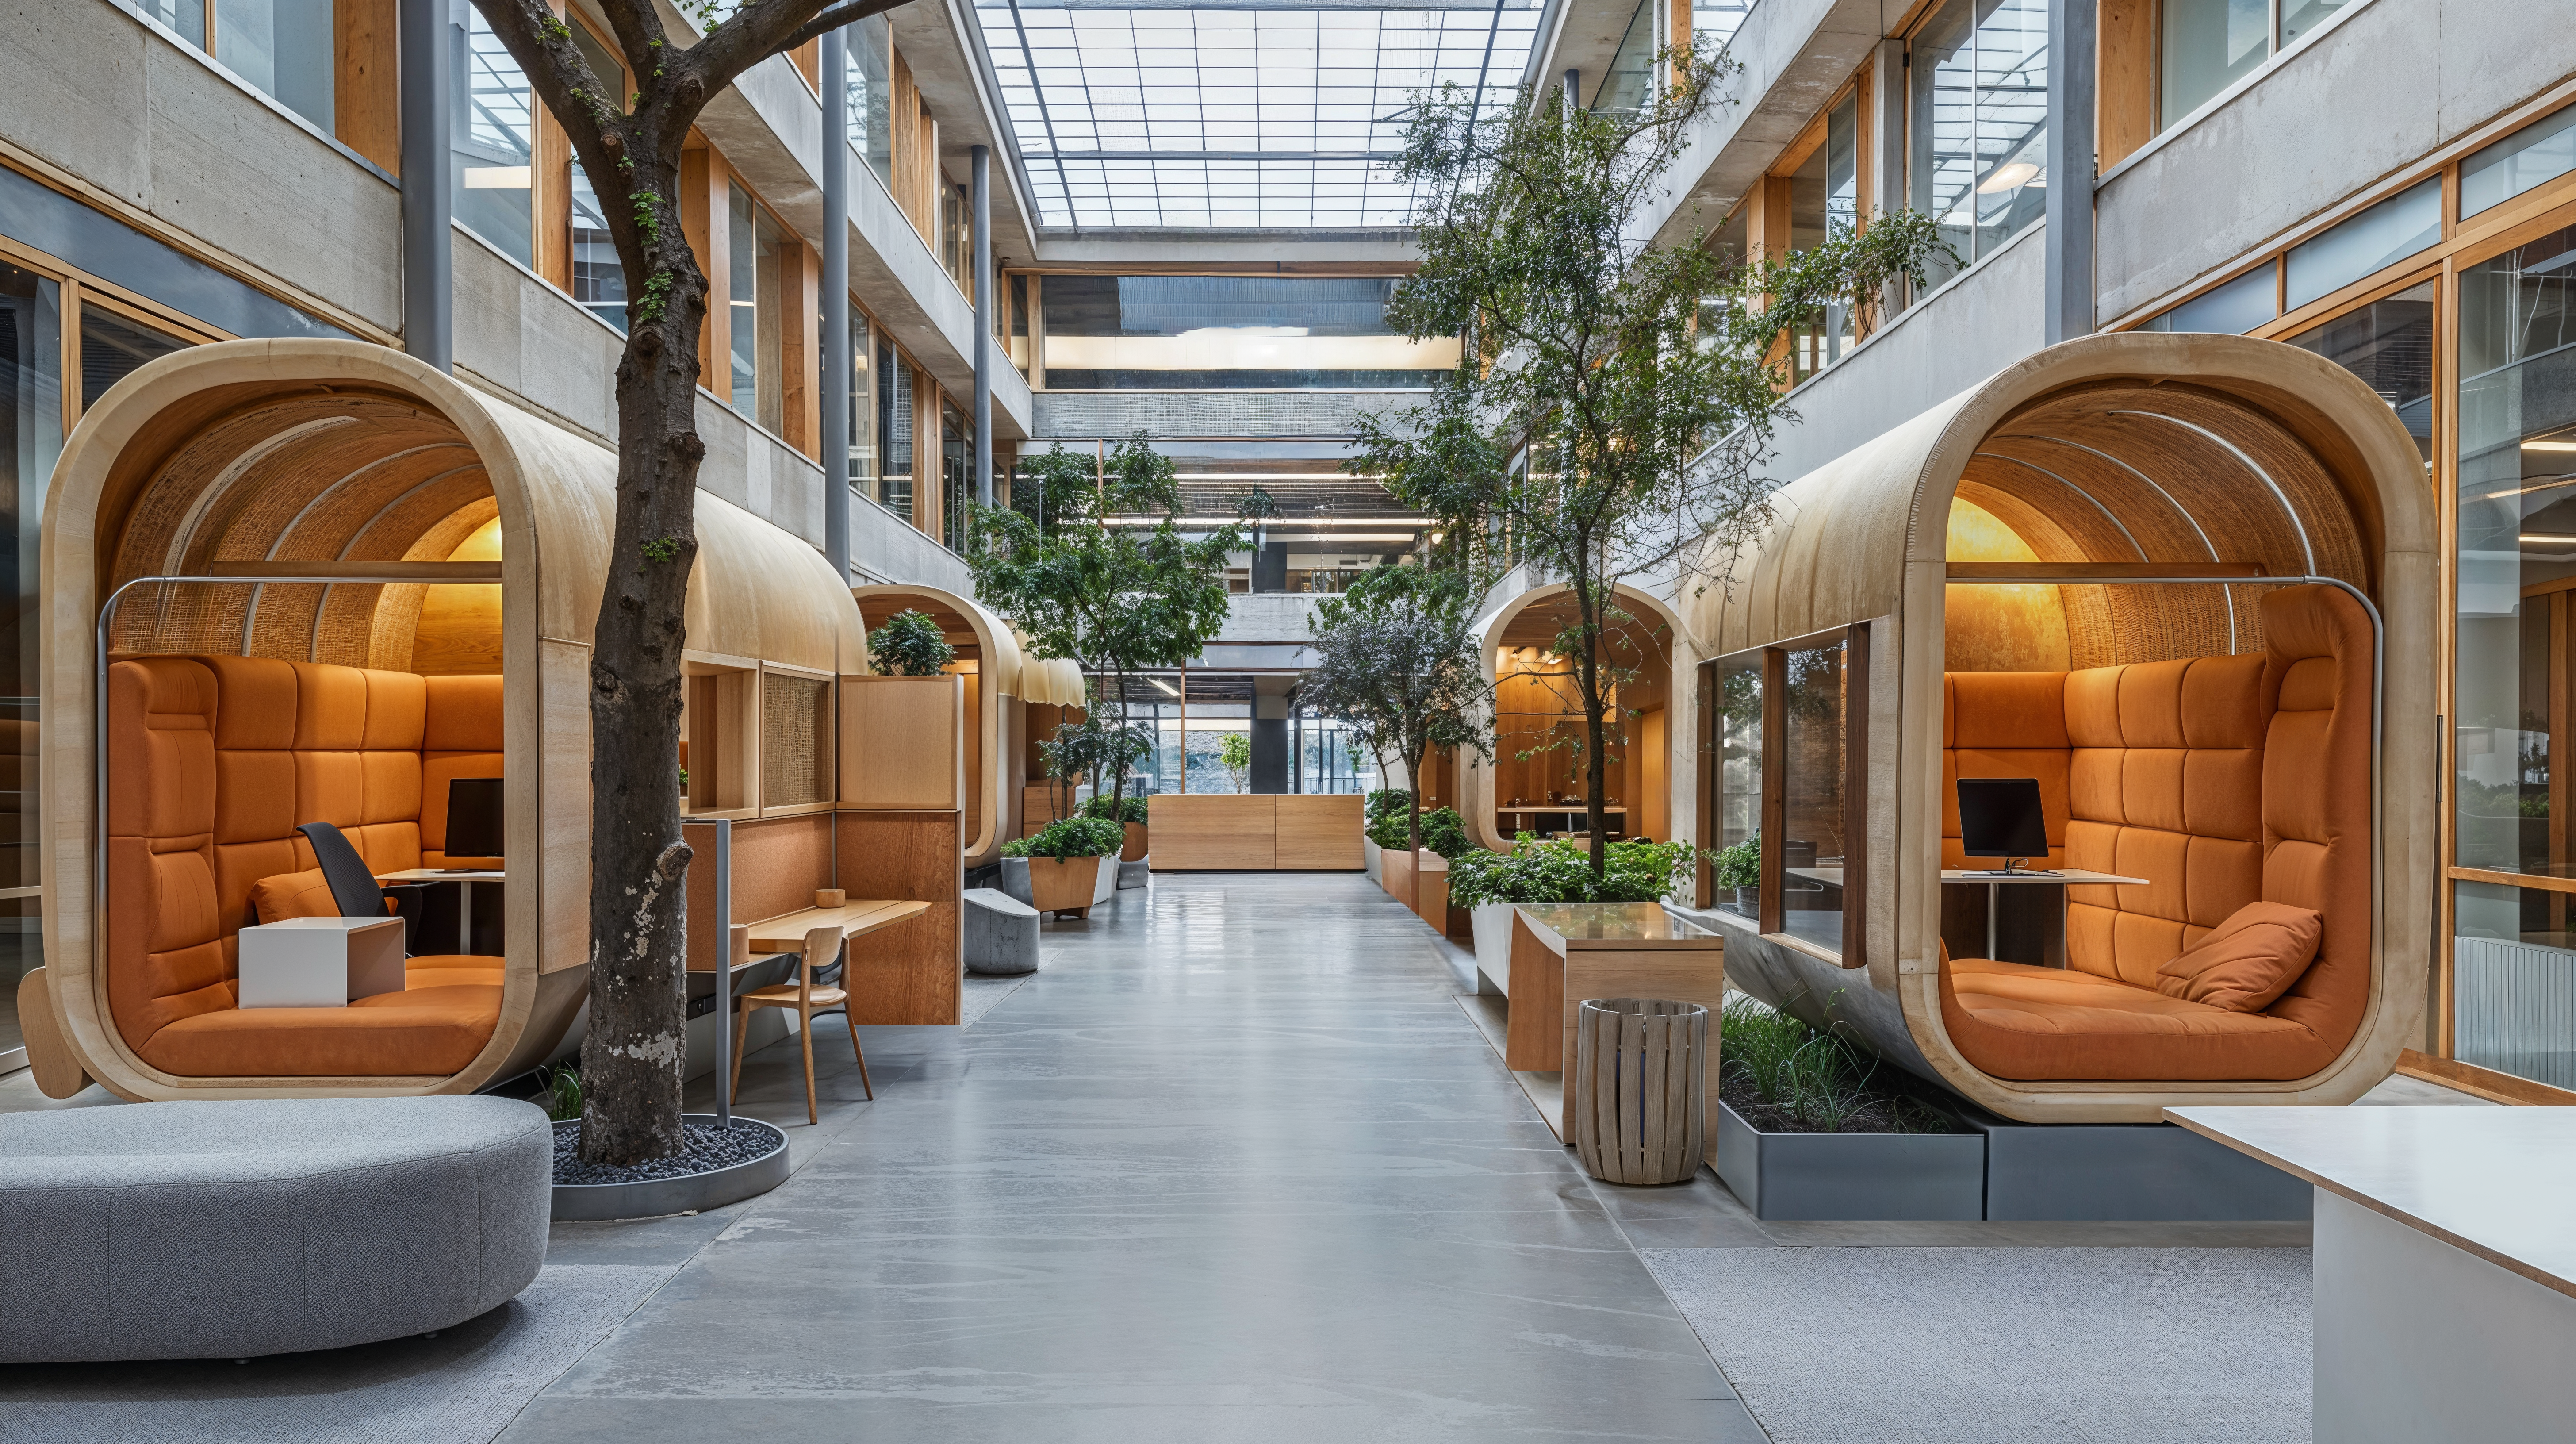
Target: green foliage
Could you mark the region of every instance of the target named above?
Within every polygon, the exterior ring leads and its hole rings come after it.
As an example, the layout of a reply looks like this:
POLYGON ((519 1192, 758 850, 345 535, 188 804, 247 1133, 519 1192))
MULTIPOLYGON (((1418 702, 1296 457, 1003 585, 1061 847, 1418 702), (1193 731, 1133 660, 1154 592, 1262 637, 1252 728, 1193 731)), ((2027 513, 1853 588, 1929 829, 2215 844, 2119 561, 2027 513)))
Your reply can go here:
POLYGON ((682 545, 676 538, 664 536, 645 541, 640 550, 645 561, 656 563, 667 563, 676 559, 681 555, 682 545))
POLYGON ((1250 740, 1247 734, 1228 732, 1219 737, 1218 755, 1220 764, 1229 774, 1235 791, 1240 794, 1245 791, 1251 756, 1250 740))
POLYGON ((584 1106, 583 1085, 577 1069, 569 1064, 553 1067, 540 1066, 536 1071, 540 1092, 534 1101, 545 1110, 550 1120, 560 1122, 581 1120, 584 1106))
POLYGON ((1729 1099, 1761 1130, 1775 1132, 1950 1132, 1953 1122, 1939 1110, 1904 1090, 1871 1087, 1883 1060, 1855 1038, 1840 1019, 1826 1030, 1737 992, 1728 996, 1718 1018, 1719 1068, 1737 1096, 1729 1099))
POLYGON ((1412 793, 1403 789, 1380 789, 1366 794, 1364 801, 1364 816, 1368 824, 1373 825, 1388 815, 1402 815, 1412 806, 1412 793))
POLYGON ((946 641, 938 624, 929 615, 914 608, 898 612, 867 635, 868 647, 875 666, 887 676, 921 677, 938 675, 956 656, 956 648, 946 641))
POLYGON ((1715 885, 1729 887, 1751 887, 1759 885, 1761 847, 1759 835, 1755 834, 1745 841, 1716 851, 1712 855, 1715 885))
POLYGON ((1466 834, 1462 818, 1454 808, 1442 807, 1422 814, 1420 818, 1420 833, 1423 846, 1447 859, 1455 860, 1477 850, 1466 834))
POLYGON ((1117 822, 1102 818, 1076 817, 1055 821, 1033 836, 1005 842, 1001 850, 1003 857, 1047 858, 1104 857, 1120 853, 1124 844, 1124 830, 1117 822))
POLYGON ((1411 813, 1409 806, 1366 821, 1364 830, 1367 837, 1382 848, 1402 850, 1409 846, 1411 813))
MULTIPOLYGON (((1482 589, 1466 573, 1408 565, 1373 569, 1342 596, 1322 598, 1310 623, 1314 663, 1299 688, 1303 705, 1341 718, 1356 740, 1385 760, 1392 754, 1410 776, 1419 776, 1426 759, 1438 748, 1473 757, 1491 755, 1491 685, 1484 677, 1474 616, 1482 589)), ((1411 797, 1398 793, 1406 810, 1416 805, 1411 797)), ((1396 828, 1399 839, 1409 835, 1409 822, 1396 828)))
POLYGON ((1143 825, 1149 822, 1149 797, 1145 795, 1128 796, 1122 799, 1113 796, 1095 795, 1082 803, 1081 814, 1088 817, 1121 821, 1125 823, 1143 825))
POLYGON ((1688 886, 1698 850, 1689 843, 1610 842, 1604 845, 1606 867, 1596 874, 1586 849, 1568 841, 1543 841, 1523 832, 1513 852, 1495 853, 1472 849, 1450 859, 1450 904, 1461 908, 1496 902, 1527 903, 1580 902, 1654 902, 1688 886))

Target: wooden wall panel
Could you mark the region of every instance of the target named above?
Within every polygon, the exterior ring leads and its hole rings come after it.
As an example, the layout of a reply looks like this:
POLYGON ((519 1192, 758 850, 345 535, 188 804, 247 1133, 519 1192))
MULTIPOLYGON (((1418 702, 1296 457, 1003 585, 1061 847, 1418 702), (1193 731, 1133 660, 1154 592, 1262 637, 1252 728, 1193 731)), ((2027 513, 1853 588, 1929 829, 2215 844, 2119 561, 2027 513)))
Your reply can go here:
POLYGON ((933 904, 924 915, 859 938, 852 946, 847 972, 851 1022, 882 1024, 957 1024, 961 1018, 962 968, 962 844, 959 814, 953 811, 852 811, 833 814, 838 830, 838 871, 835 883, 853 898, 916 900, 933 904))
POLYGON ((1276 796, 1265 794, 1166 794, 1157 795, 1151 806, 1151 846, 1155 871, 1232 870, 1270 870, 1276 867, 1276 796))
POLYGON ((887 810, 962 812, 964 789, 964 683, 958 676, 919 677, 842 677, 839 714, 841 801, 844 806, 887 810))
POLYGON ((1357 794, 1274 795, 1274 867, 1283 870, 1360 870, 1364 864, 1362 837, 1365 798, 1357 794))
POLYGON ((396 0, 334 0, 333 23, 336 64, 333 93, 335 138, 392 175, 399 174, 400 146, 396 30, 396 0))
MULTIPOLYGON (((502 673, 502 587, 497 584, 440 584, 424 587, 408 669, 422 675, 490 675, 502 673)), ((501 559, 501 526, 496 515, 454 548, 446 559, 457 561, 497 561, 501 559)))
POLYGON ((2159 0, 2102 0, 2097 22, 2097 165, 2106 172, 2143 146, 2156 132, 2159 102, 2157 69, 2159 0))
POLYGON ((725 169, 704 144, 684 148, 681 165, 680 198, 684 233, 700 261, 708 283, 709 302, 699 338, 701 364, 700 383, 721 400, 730 397, 729 262, 729 208, 724 189, 725 169))
POLYGON ((785 387, 781 412, 786 439, 813 460, 821 461, 820 370, 821 256, 814 247, 798 243, 782 245, 782 371, 785 387))

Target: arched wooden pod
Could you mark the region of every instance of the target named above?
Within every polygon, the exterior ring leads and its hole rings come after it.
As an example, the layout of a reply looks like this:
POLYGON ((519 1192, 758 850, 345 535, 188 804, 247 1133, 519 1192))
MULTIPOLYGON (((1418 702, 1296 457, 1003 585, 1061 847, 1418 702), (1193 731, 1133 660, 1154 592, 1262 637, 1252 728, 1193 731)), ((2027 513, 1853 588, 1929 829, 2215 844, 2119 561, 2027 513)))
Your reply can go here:
MULTIPOLYGON (((467 1091, 542 1061, 563 1036, 587 991, 589 930, 589 646, 612 543, 616 458, 596 442, 495 400, 396 351, 358 342, 263 340, 191 348, 141 367, 90 408, 64 448, 44 513, 43 759, 46 996, 79 1067, 117 1092, 134 1098, 383 1095, 467 1091), (95 883, 94 630, 108 596, 131 579, 268 563, 435 561, 455 557, 469 542, 500 561, 498 670, 503 679, 504 828, 510 867, 499 1023, 477 1056, 452 1076, 183 1077, 154 1069, 126 1044, 107 1007, 95 883)), ((340 582, 334 584, 139 586, 119 607, 110 654, 247 655, 395 670, 493 671, 488 656, 434 666, 413 656, 427 585, 340 582)), ((856 613, 814 548, 737 508, 701 495, 701 559, 692 581, 691 616, 742 628, 718 640, 830 675, 856 630, 856 613)))
MULTIPOLYGON (((1023 657, 1018 638, 1006 622, 974 600, 938 588, 910 584, 861 586, 850 589, 865 627, 881 626, 893 614, 912 608, 930 614, 949 634, 970 633, 976 650, 976 682, 968 691, 970 739, 969 824, 965 829, 964 865, 972 869, 996 860, 1001 844, 1019 835, 1023 792, 1019 773, 1026 736, 1026 715, 1019 696, 1023 657)), ((873 670, 856 664, 849 671, 873 670)))
MULTIPOLYGON (((2421 454, 2387 405, 2345 370, 2295 347, 2228 336, 2133 333, 2080 339, 2044 350, 1782 488, 1762 534, 1714 565, 1726 577, 1687 602, 1686 616, 1713 656, 1727 656, 1862 622, 1872 623, 1868 709, 1867 910, 1855 972, 1814 951, 1729 930, 1729 981, 1820 1020, 1828 1007, 1884 1051, 2004 1115, 2035 1121, 2146 1121, 2174 1103, 2347 1103, 2384 1079, 2422 1030, 2434 883, 2436 741, 2430 709, 2403 700, 2433 669, 2438 537, 2421 454), (2247 564, 2272 577, 2335 577, 2368 595, 2383 619, 2385 706, 2377 758, 2371 996, 2359 1028, 2332 1064, 2289 1082, 2013 1082, 1984 1074, 1951 1043, 1941 1015, 1939 941, 1943 687, 1953 598, 1974 588, 1949 583, 1953 539, 1991 533, 1999 521, 2023 549, 1970 555, 2045 563, 2247 564), (1954 533, 1954 504, 1964 499, 1984 518, 1954 533)), ((1986 602, 1959 603, 1967 669, 2013 669, 1980 648, 2059 658, 2058 669, 2262 650, 2256 586, 2119 586, 2066 583, 2007 619, 1986 602)))

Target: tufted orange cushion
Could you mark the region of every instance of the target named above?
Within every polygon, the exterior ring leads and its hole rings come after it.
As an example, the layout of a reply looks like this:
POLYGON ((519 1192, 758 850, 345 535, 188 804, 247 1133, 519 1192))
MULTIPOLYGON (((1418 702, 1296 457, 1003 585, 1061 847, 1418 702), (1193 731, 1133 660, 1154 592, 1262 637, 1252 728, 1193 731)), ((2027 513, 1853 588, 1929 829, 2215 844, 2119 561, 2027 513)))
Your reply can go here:
POLYGON ((2260 902, 2245 905, 2199 942, 2158 967, 2157 988, 2164 995, 2242 1012, 2257 1012, 2269 1006, 2305 972, 2316 956, 2323 930, 2320 916, 2315 911, 2280 903, 2260 902))
POLYGON ((339 909, 322 871, 318 868, 266 877, 253 884, 250 890, 250 902, 260 925, 268 925, 292 918, 339 916, 339 909))

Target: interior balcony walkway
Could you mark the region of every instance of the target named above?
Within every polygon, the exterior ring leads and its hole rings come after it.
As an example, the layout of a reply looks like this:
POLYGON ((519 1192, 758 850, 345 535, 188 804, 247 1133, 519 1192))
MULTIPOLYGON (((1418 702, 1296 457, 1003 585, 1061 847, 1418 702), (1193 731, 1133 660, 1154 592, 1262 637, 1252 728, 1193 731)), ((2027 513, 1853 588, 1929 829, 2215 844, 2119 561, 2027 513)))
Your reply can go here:
POLYGON ((1507 1436, 1729 1441, 1764 1438, 1607 1208, 1515 1087, 1451 995, 1464 989, 1444 944, 1361 875, 1164 875, 1081 924, 1047 929, 1045 967, 966 1029, 865 1029, 877 1101, 865 1103, 834 1018, 820 1022, 824 1121, 808 1131, 793 1043, 748 1060, 744 1107, 791 1123, 798 1168, 774 1193, 703 1218, 555 1227, 550 1264, 685 1262, 640 1308, 520 1412, 504 1442, 724 1438, 1139 1444, 1143 1441, 1488 1440, 1507 1436))

